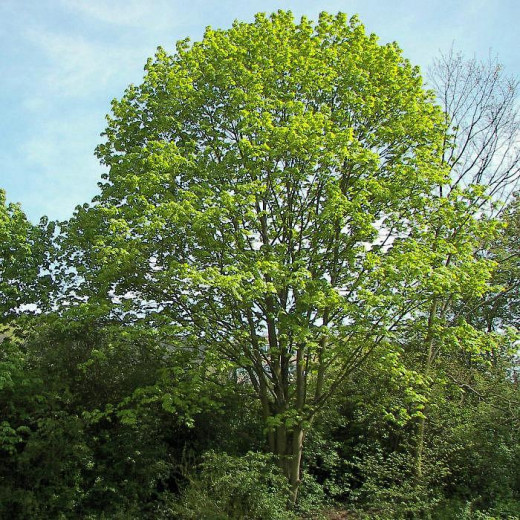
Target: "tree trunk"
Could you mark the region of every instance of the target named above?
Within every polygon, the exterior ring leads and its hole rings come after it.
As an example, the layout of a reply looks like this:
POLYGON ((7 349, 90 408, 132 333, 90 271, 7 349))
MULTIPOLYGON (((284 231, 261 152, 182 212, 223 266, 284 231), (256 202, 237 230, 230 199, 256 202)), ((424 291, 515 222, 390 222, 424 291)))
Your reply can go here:
POLYGON ((426 421, 422 416, 419 420, 417 431, 417 440, 415 456, 415 476, 415 484, 418 485, 422 481, 423 473, 423 456, 425 435, 425 431, 426 421))
POLYGON ((301 463, 303 451, 304 432, 301 427, 297 427, 292 433, 292 452, 288 467, 288 478, 290 485, 290 500, 292 506, 297 502, 298 493, 301 481, 300 477, 301 469, 301 463))
MULTIPOLYGON (((427 381, 430 374, 434 356, 434 340, 433 325, 437 315, 438 303, 436 299, 434 299, 431 306, 428 322, 427 334, 425 339, 426 349, 426 355, 424 363, 424 374, 427 381)), ((415 467, 414 469, 416 486, 421 482, 423 475, 423 456, 425 440, 426 421, 425 417, 420 417, 417 430, 417 441, 415 453, 415 467)), ((426 407, 423 412, 423 415, 426 411, 426 407)))
POLYGON ((303 452, 303 444, 305 432, 300 426, 296 426, 293 430, 288 430, 283 424, 276 429, 275 438, 275 447, 274 454, 277 459, 277 463, 288 481, 290 490, 288 502, 289 507, 293 507, 297 501, 298 493, 301 481, 300 477, 302 456, 303 452))

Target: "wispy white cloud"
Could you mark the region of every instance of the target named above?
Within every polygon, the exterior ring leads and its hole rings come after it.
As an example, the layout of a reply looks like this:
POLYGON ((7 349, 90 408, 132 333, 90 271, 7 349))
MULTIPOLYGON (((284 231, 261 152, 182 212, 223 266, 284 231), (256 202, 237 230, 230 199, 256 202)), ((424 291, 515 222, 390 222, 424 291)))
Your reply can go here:
POLYGON ((67 5, 65 23, 50 23, 49 19, 36 17, 27 21, 16 36, 31 53, 30 81, 26 82, 18 97, 20 116, 24 121, 16 146, 0 153, 3 166, 1 185, 8 188, 11 200, 20 200, 32 219, 36 221, 41 214, 47 214, 54 218, 66 218, 76 205, 89 200, 97 191, 96 183, 103 169, 93 155, 94 146, 102 140, 99 135, 105 125, 104 116, 110 107, 109 100, 114 97, 120 97, 127 84, 140 82, 146 60, 160 43, 156 29, 162 24, 164 33, 173 34, 170 30, 174 10, 171 6, 158 13, 156 5, 151 11, 143 1, 83 2, 72 0, 55 0, 60 6, 67 5), (25 182, 19 182, 22 170, 25 182), (160 19, 162 13, 168 20, 160 19), (153 24, 155 18, 161 23, 153 24))
POLYGON ((175 25, 181 23, 183 10, 179 9, 179 2, 175 2, 171 0, 154 0, 150 2, 144 2, 141 0, 91 0, 87 1, 83 0, 61 0, 62 4, 70 10, 74 11, 78 14, 90 17, 105 23, 122 26, 137 27, 141 27, 151 22, 155 29, 162 26, 166 26, 170 27, 175 25))
POLYGON ((122 71, 126 71, 134 66, 143 53, 139 48, 128 46, 112 46, 107 48, 103 43, 90 40, 78 35, 47 31, 40 29, 36 30, 30 29, 26 32, 27 38, 42 52, 48 62, 47 66, 40 65, 45 85, 54 92, 62 96, 82 97, 105 89, 108 84, 120 75, 122 71))
POLYGON ((114 0, 110 2, 93 0, 86 2, 82 0, 62 0, 62 4, 68 8, 101 21, 118 25, 128 25, 133 26, 140 25, 150 9, 146 4, 138 0, 114 0))

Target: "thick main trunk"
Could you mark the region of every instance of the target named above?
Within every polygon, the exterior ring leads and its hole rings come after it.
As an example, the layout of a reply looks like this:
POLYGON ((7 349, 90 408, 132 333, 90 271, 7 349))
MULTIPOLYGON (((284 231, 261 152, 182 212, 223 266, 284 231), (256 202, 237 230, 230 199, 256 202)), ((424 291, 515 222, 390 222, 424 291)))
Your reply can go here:
POLYGON ((301 465, 303 450, 303 444, 305 433, 301 427, 297 426, 289 431, 283 424, 276 429, 275 440, 276 438, 274 454, 277 458, 278 464, 288 481, 290 491, 288 503, 292 507, 296 502, 301 481, 300 477, 301 471, 301 465))
POLYGON ((304 432, 301 428, 297 428, 292 433, 292 453, 289 461, 288 478, 290 485, 290 500, 292 505, 296 504, 301 481, 300 477, 301 471, 301 463, 303 451, 304 432))

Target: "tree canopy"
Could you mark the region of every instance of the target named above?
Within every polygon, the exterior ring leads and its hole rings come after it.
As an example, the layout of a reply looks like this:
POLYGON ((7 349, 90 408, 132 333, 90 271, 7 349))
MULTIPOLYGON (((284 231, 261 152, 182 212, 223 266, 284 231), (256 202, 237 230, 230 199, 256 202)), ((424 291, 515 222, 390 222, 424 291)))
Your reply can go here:
POLYGON ((68 229, 78 256, 77 270, 83 275, 89 299, 103 297, 121 317, 148 317, 153 324, 168 326, 168 341, 244 370, 261 402, 271 450, 279 456, 296 494, 303 437, 315 414, 344 381, 380 345, 396 356, 403 332, 421 322, 438 299, 483 292, 491 264, 473 257, 473 242, 486 230, 471 214, 473 192, 460 190, 451 197, 436 196, 436 187, 449 183, 442 157, 445 135, 444 117, 431 92, 424 89, 418 69, 405 60, 396 44, 380 45, 374 35, 367 35, 358 19, 323 14, 315 25, 304 18, 297 24, 290 13, 279 12, 269 17, 259 14, 253 24, 237 23, 229 30, 207 30, 201 43, 180 42, 173 56, 160 49, 148 63, 143 85, 129 87, 121 101, 114 101, 104 144, 98 146, 97 155, 110 169, 93 206, 79 210, 68 229))

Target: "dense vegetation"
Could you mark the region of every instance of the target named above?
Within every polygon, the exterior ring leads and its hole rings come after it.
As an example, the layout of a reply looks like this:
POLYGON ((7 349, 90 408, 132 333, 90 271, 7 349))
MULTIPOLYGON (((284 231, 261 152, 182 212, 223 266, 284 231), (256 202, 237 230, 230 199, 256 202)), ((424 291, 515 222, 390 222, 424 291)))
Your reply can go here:
POLYGON ((79 207, 68 222, 30 224, 18 205, 8 204, 0 191, 0 517, 8 519, 103 518, 255 519, 327 518, 520 518, 520 402, 517 352, 520 204, 513 195, 519 164, 516 82, 504 77, 494 61, 484 64, 444 55, 431 70, 440 105, 395 44, 381 46, 356 19, 322 14, 317 24, 280 12, 224 31, 207 30, 201 43, 179 42, 175 56, 160 49, 148 63, 142 85, 129 87, 120 101, 114 101, 98 156, 109 169, 92 204, 79 207))

